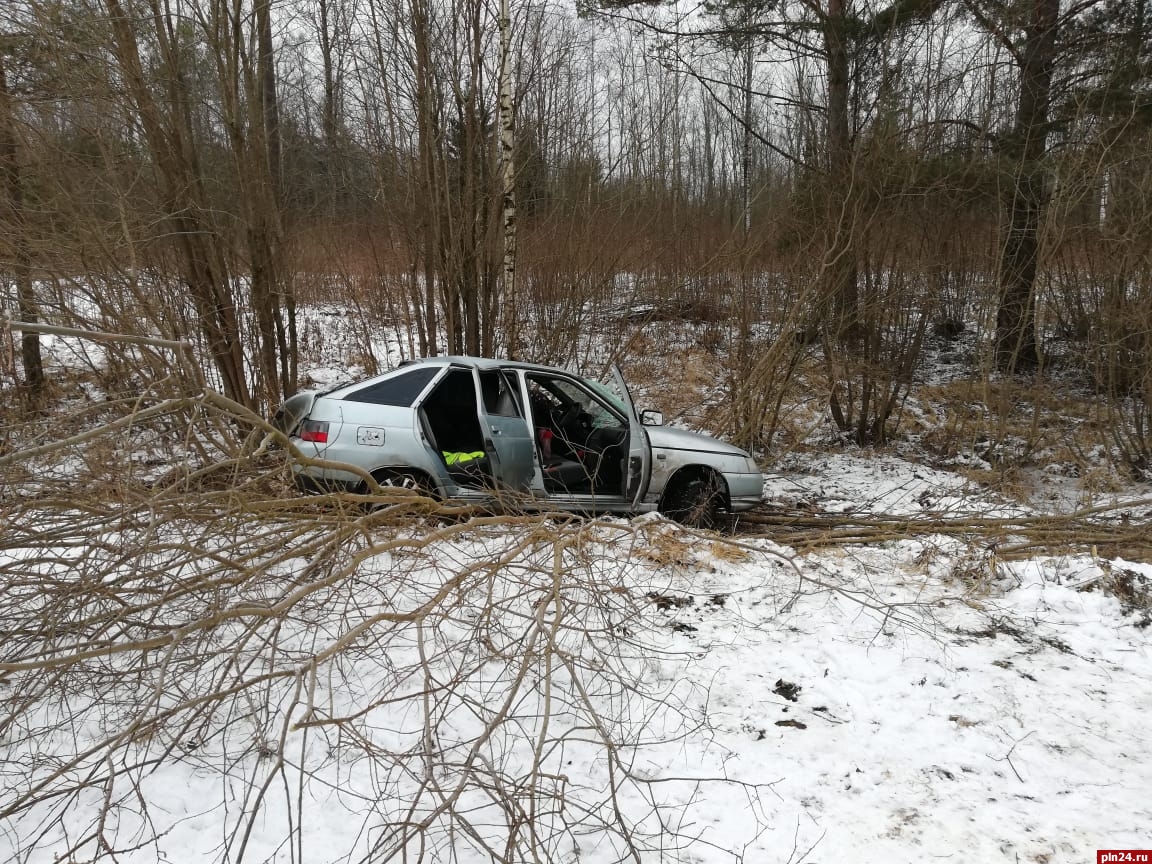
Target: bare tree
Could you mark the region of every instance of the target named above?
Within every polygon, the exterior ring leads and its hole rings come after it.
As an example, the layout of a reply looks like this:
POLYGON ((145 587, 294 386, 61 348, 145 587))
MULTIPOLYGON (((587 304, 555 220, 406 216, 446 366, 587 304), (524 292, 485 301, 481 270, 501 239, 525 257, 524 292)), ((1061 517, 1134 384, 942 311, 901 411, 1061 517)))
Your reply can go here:
MULTIPOLYGON (((14 100, 9 86, 6 68, 5 45, 0 41, 0 176, 3 182, 0 192, 0 237, 7 234, 7 243, 0 245, 1 250, 7 245, 12 277, 17 289, 19 315, 23 322, 37 323, 40 316, 31 267, 31 257, 27 223, 24 208, 24 181, 20 158, 14 100)), ((39 337, 35 331, 24 330, 21 337, 21 355, 25 386, 32 399, 38 399, 43 395, 45 384, 39 337)))
POLYGON ((514 358, 519 352, 516 289, 517 215, 516 208, 515 130, 511 71, 512 23, 508 0, 501 0, 499 18, 500 45, 498 81, 500 138, 499 157, 501 172, 502 220, 504 252, 502 274, 502 288, 506 309, 505 322, 508 329, 508 355, 514 358))
MULTIPOLYGON (((1035 326, 1035 285, 1038 267, 1040 228, 1048 197, 1043 161, 1050 132, 1049 121, 1060 18, 1060 0, 1030 0, 1022 44, 1009 40, 1006 45, 1019 66, 1019 87, 1013 126, 1007 141, 1006 155, 1012 168, 1005 195, 1007 212, 1000 264, 1001 293, 997 311, 995 356, 998 367, 1007 372, 1035 366, 1038 359, 1035 326)), ((970 4, 980 20, 988 20, 975 4, 970 4)), ((1007 38, 998 28, 998 38, 1007 38)))
POLYGON ((194 300, 211 355, 227 395, 243 405, 250 402, 235 296, 222 248, 214 241, 215 227, 211 224, 193 131, 185 77, 172 22, 156 0, 149 0, 149 15, 145 20, 151 25, 165 86, 162 103, 146 79, 136 30, 137 18, 128 14, 119 0, 103 0, 112 30, 112 48, 122 76, 125 95, 136 109, 144 136, 161 181, 165 205, 180 251, 186 284, 194 300))
POLYGON ((234 162, 239 212, 247 254, 246 269, 250 277, 249 297, 256 324, 255 353, 261 404, 269 408, 293 390, 290 365, 280 350, 289 351, 281 308, 285 278, 280 265, 281 230, 277 176, 279 137, 273 57, 268 55, 270 43, 270 13, 267 0, 261 0, 249 9, 219 0, 209 0, 202 9, 198 21, 206 48, 214 59, 220 94, 220 106, 234 162))
MULTIPOLYGON (((258 32, 258 56, 257 69, 259 97, 258 101, 262 111, 263 131, 266 153, 267 190, 265 204, 268 211, 278 217, 282 214, 284 201, 282 143, 279 101, 277 90, 275 55, 272 28, 272 0, 256 0, 256 25, 258 32)), ((280 381, 284 397, 290 395, 297 390, 299 352, 296 316, 296 300, 293 279, 282 277, 273 281, 272 313, 274 318, 280 362, 280 381)), ((265 230, 273 234, 276 241, 282 241, 282 225, 277 217, 265 230)), ((273 248, 270 258, 276 256, 280 250, 273 248)))

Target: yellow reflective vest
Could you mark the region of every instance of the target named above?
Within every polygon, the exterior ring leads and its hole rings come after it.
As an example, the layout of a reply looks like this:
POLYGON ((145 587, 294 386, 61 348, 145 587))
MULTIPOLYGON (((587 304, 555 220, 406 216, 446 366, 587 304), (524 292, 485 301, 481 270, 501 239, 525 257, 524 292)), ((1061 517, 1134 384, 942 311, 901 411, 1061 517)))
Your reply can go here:
POLYGON ((462 452, 457 452, 443 451, 443 456, 446 463, 449 467, 461 465, 475 460, 484 458, 486 454, 482 451, 462 452))

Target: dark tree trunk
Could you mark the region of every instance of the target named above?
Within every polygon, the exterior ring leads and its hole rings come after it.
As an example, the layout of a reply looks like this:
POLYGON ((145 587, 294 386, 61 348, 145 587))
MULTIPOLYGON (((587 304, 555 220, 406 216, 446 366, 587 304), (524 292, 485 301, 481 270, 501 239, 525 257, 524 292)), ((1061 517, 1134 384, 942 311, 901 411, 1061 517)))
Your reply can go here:
MULTIPOLYGON (((28 228, 25 222, 23 180, 19 160, 13 107, 7 81, 3 55, 0 53, 0 176, 3 180, 3 188, 0 192, 0 225, 6 224, 11 237, 11 252, 18 297, 18 312, 21 320, 30 323, 39 321, 39 309, 31 276, 28 228)), ((44 393, 44 379, 39 337, 35 332, 23 331, 21 341, 21 353, 25 387, 32 399, 39 399, 44 393)))
MULTIPOLYGON (((437 165, 438 109, 435 99, 429 28, 429 18, 426 0, 411 0, 412 29, 415 58, 416 103, 420 176, 422 182, 423 204, 420 210, 423 260, 424 327, 421 337, 422 348, 429 356, 439 353, 437 304, 443 247, 439 174, 437 165)), ((448 337, 451 342, 451 306, 445 301, 445 316, 449 326, 448 337)))
POLYGON ((1037 275, 1040 227, 1048 199, 1043 163, 1046 147, 1059 15, 1059 0, 1032 0, 1031 15, 1021 53, 1020 88, 1015 121, 1008 147, 1013 173, 1006 195, 1007 223, 1001 251, 1000 275, 1001 291, 997 317, 995 347, 997 368, 1008 373, 1036 366, 1038 358, 1035 324, 1035 284, 1037 275))
MULTIPOLYGON (((271 0, 261 0, 256 8, 259 51, 258 71, 260 99, 264 131, 267 164, 273 210, 279 217, 283 203, 282 183, 283 185, 279 104, 277 94, 271 19, 271 0)), ((280 276, 273 299, 273 309, 279 358, 282 395, 285 399, 296 392, 298 384, 298 341, 295 294, 291 279, 280 276)), ((283 226, 278 225, 277 242, 281 238, 283 226)))
POLYGON ((827 66, 827 163, 828 167, 827 206, 827 224, 833 232, 825 252, 826 299, 831 305, 831 328, 834 341, 851 344, 858 336, 859 322, 856 252, 853 241, 854 222, 851 125, 849 104, 850 86, 850 62, 846 36, 846 10, 844 0, 829 0, 823 35, 827 66))
POLYGON ((185 280, 198 312, 200 326, 227 396, 243 405, 251 405, 235 303, 226 265, 217 242, 215 229, 207 218, 203 183, 192 139, 191 124, 186 102, 186 83, 167 36, 165 15, 154 1, 151 5, 152 17, 168 83, 165 111, 154 97, 144 76, 135 28, 140 19, 127 15, 119 0, 105 0, 113 33, 113 50, 129 97, 135 106, 161 182, 163 199, 181 255, 185 280))

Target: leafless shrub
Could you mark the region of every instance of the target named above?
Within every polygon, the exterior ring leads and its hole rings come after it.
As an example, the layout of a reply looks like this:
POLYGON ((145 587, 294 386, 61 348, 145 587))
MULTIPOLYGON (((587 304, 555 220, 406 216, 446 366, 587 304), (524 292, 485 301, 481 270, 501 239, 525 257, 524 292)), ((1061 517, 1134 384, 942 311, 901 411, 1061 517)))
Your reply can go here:
POLYGON ((788 271, 741 286, 742 308, 731 341, 734 347, 729 353, 727 389, 730 415, 729 426, 733 441, 759 452, 771 448, 795 401, 795 379, 814 354, 819 332, 810 315, 812 292, 793 292, 789 286, 803 283, 804 276, 788 271), (772 310, 763 324, 761 318, 766 308, 772 310))
POLYGON ((844 350, 831 340, 824 340, 824 362, 830 387, 829 404, 836 426, 858 444, 884 444, 893 431, 903 397, 907 395, 933 313, 931 298, 923 288, 916 289, 916 277, 898 269, 866 273, 864 280, 858 350, 844 350))
POLYGON ((1107 399, 1106 410, 1112 441, 1126 463, 1138 471, 1147 470, 1152 464, 1152 284, 1145 280, 1136 281, 1122 275, 1113 280, 1111 289, 1103 292, 1100 305, 1093 318, 1095 323, 1089 334, 1090 367, 1099 389, 1107 399))
POLYGON ((1058 328, 1052 341, 1058 346, 1065 346, 1070 363, 1086 372, 1099 398, 1096 425, 1105 447, 1114 449, 1119 461, 1139 473, 1152 466, 1152 282, 1149 278, 1145 254, 1110 239, 1104 226, 1098 226, 1062 249, 1052 295, 1052 316, 1058 328))
MULTIPOLYGON (((1100 562, 1103 573, 1098 585, 1100 589, 1115 597, 1120 601, 1124 615, 1139 611, 1144 613, 1142 626, 1147 626, 1149 622, 1149 612, 1152 608, 1152 585, 1147 577, 1134 570, 1116 566, 1109 562, 1100 562)), ((1084 586, 1084 590, 1097 587, 1097 583, 1084 586)))

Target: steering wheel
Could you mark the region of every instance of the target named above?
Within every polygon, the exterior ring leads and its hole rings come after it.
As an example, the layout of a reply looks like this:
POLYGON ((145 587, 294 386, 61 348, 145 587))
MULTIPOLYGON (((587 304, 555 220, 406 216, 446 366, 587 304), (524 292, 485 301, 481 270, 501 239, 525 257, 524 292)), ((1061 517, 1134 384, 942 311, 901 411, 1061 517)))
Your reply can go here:
POLYGON ((583 443, 592 430, 592 416, 584 412, 580 403, 572 403, 565 410, 558 424, 566 436, 575 443, 583 443))

